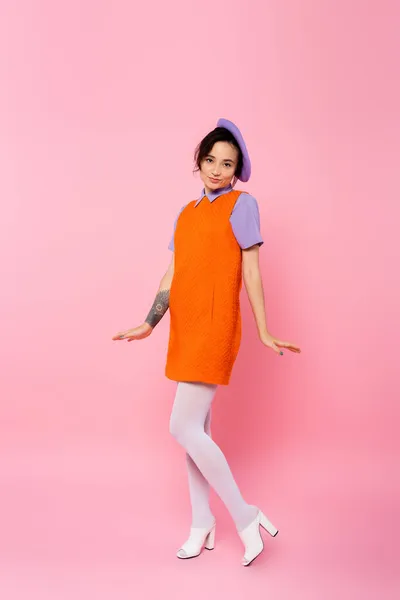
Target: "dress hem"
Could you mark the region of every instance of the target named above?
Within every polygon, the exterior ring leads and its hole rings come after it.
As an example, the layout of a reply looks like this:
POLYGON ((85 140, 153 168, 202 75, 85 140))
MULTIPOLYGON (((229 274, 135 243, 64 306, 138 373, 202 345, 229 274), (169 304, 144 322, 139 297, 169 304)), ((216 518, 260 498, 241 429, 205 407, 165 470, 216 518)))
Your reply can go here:
POLYGON ((230 377, 216 380, 215 378, 210 378, 206 376, 200 376, 198 375, 194 377, 187 377, 189 376, 180 377, 169 375, 165 372, 165 377, 173 381, 180 382, 196 382, 209 384, 216 385, 222 385, 226 386, 229 385, 230 377))

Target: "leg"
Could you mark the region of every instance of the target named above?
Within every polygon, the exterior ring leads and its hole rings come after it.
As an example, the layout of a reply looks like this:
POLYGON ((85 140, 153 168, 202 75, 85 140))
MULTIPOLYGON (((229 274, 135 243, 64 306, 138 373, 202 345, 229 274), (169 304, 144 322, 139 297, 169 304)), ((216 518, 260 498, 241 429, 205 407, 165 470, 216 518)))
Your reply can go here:
POLYGON ((192 459, 196 466, 224 503, 234 520, 237 530, 240 531, 249 525, 255 518, 258 512, 257 507, 247 504, 243 498, 235 481, 225 457, 221 450, 204 429, 206 418, 216 392, 217 386, 209 384, 194 382, 179 382, 170 420, 170 432, 183 447, 192 459))
MULTIPOLYGON (((190 496, 192 509, 192 527, 201 528, 206 528, 212 525, 215 519, 213 515, 209 504, 210 488, 209 484, 189 454, 186 451, 186 459, 188 478, 190 496)), ((209 408, 204 425, 204 430, 211 438, 211 407, 209 408)))

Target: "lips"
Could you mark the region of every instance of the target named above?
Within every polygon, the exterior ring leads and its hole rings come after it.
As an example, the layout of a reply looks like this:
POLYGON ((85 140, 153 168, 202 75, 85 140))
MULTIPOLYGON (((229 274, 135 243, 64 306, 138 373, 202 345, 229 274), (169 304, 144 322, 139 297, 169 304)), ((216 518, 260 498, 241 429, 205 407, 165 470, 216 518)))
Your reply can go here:
POLYGON ((218 183, 220 180, 212 178, 213 177, 209 177, 210 180, 214 183, 218 183))

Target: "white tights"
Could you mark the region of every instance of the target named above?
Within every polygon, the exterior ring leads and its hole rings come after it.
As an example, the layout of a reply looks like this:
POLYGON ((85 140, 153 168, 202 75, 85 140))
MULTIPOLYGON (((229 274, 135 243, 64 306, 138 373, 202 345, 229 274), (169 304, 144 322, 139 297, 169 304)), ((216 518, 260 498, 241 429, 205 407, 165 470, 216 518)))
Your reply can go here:
POLYGON ((256 518, 258 511, 256 506, 247 504, 241 494, 225 457, 218 445, 211 439, 211 405, 217 389, 217 385, 198 382, 178 382, 176 394, 170 418, 170 433, 186 451, 186 458, 190 496, 192 508, 192 527, 207 527, 212 525, 214 518, 209 505, 210 484, 226 506, 235 523, 237 531, 241 531, 256 518))

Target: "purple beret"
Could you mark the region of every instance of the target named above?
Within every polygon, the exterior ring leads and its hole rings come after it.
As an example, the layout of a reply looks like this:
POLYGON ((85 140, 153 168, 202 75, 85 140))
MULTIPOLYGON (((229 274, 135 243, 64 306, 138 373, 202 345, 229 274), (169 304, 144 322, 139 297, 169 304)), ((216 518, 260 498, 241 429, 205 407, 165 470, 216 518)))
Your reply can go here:
POLYGON ((217 127, 222 127, 230 131, 233 135, 237 141, 240 148, 242 152, 243 158, 243 167, 241 172, 237 178, 246 183, 249 179, 251 174, 251 164, 247 148, 241 133, 237 126, 232 122, 224 118, 220 118, 217 123, 217 127))

